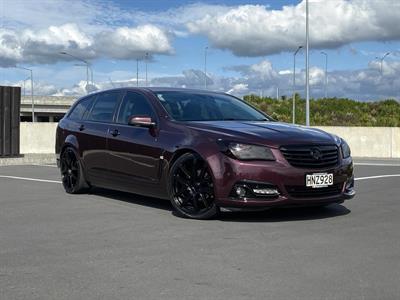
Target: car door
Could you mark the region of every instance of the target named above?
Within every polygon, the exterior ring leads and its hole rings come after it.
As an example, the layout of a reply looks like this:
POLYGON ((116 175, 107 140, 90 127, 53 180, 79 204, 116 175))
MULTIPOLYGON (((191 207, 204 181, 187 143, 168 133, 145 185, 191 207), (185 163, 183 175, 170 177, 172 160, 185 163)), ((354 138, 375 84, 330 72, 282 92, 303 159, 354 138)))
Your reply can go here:
POLYGON ((157 128, 152 128, 127 125, 131 116, 148 116, 152 118, 152 121, 157 123, 157 117, 151 104, 144 95, 137 92, 127 91, 124 96, 121 102, 114 125, 110 127, 108 138, 108 146, 110 158, 110 169, 113 175, 112 177, 116 184, 124 186, 130 185, 130 191, 141 193, 142 188, 146 189, 147 186, 158 182, 160 173, 160 158, 162 151, 157 140, 157 128))
POLYGON ((113 121, 115 112, 119 102, 120 101, 121 91, 106 91, 108 92, 98 93, 91 109, 80 125, 79 143, 88 181, 95 185, 97 184, 102 185, 107 184, 108 178, 106 162, 109 158, 107 150, 107 137, 109 126, 113 121))

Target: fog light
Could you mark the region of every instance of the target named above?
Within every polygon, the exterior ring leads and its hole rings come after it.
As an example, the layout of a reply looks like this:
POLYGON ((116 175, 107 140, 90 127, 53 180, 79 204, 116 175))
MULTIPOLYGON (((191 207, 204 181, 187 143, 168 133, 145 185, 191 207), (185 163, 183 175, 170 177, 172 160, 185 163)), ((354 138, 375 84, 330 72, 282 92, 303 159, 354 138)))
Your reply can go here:
POLYGON ((268 188, 257 188, 253 189, 253 191, 255 194, 264 195, 272 196, 272 195, 274 196, 279 194, 277 190, 278 189, 268 188))
POLYGON ((240 186, 237 186, 235 190, 237 196, 242 198, 243 197, 246 195, 246 189, 240 186))

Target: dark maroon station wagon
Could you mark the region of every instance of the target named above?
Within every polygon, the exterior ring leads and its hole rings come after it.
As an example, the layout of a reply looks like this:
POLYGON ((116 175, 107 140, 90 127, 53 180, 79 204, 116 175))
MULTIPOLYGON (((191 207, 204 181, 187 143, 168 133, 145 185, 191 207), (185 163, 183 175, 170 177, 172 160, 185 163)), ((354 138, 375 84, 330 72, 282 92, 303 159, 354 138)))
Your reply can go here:
POLYGON ((179 215, 192 218, 203 219, 214 217, 222 209, 262 209, 280 206, 323 206, 333 203, 340 203, 355 196, 354 186, 353 165, 349 147, 344 140, 321 130, 278 122, 239 99, 226 94, 195 90, 159 88, 123 88, 99 92, 79 99, 60 122, 57 130, 56 151, 64 188, 69 193, 81 193, 94 186, 123 191, 170 200, 179 215))

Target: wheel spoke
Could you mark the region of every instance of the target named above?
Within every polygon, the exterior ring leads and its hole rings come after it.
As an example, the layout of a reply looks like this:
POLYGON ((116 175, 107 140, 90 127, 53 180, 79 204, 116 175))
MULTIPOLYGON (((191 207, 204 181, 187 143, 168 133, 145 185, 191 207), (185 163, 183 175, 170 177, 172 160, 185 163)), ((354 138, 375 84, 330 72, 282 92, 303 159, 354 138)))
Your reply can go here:
POLYGON ((201 169, 199 177, 200 180, 204 179, 204 177, 206 174, 207 169, 207 165, 204 163, 201 169))
POLYGON ((187 179, 191 179, 191 174, 190 176, 189 172, 184 165, 181 165, 179 168, 180 171, 185 175, 187 179))
POLYGON ((196 166, 197 164, 197 158, 194 158, 193 160, 192 169, 191 174, 192 172, 192 179, 193 181, 197 179, 197 170, 196 166))

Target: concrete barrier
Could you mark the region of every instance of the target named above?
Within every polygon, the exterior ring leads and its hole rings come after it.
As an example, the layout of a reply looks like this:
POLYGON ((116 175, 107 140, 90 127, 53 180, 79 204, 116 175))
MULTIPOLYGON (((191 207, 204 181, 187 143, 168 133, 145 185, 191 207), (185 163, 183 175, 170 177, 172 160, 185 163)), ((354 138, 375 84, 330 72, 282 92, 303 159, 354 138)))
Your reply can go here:
POLYGON ((37 153, 35 154, 50 153, 55 153, 55 137, 57 125, 59 123, 41 123, 37 122, 33 123, 29 122, 20 122, 20 151, 22 154, 37 153))
POLYGON ((364 157, 387 158, 400 158, 400 127, 332 127, 317 127, 327 132, 335 134, 346 140, 350 147, 354 157, 364 157))
MULTIPOLYGON (((335 134, 343 138, 349 143, 354 157, 398 158, 400 158, 400 127, 316 127, 331 133, 335 134)), ((55 136, 57 123, 34 123, 22 122, 20 130, 21 134, 20 139, 21 153, 54 153, 55 145, 55 136)))

